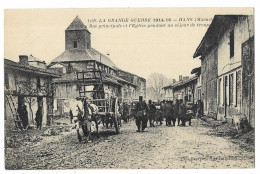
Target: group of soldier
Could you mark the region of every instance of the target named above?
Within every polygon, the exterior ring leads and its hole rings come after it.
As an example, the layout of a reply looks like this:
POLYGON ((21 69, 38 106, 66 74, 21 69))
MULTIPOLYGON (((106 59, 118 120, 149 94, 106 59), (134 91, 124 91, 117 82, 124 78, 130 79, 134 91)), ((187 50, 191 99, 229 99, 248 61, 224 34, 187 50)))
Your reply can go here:
MULTIPOLYGON (((27 129, 28 129, 29 122, 28 115, 27 106, 24 104, 22 104, 22 105, 18 107, 17 112, 19 115, 20 121, 21 119, 21 123, 20 127, 21 127, 26 130, 27 129)), ((42 120, 43 116, 42 112, 42 107, 39 107, 35 115, 35 119, 37 127, 37 129, 41 129, 42 127, 42 120)))
POLYGON ((182 99, 178 100, 177 99, 174 105, 172 101, 162 101, 159 106, 156 107, 156 106, 150 99, 147 105, 143 99, 141 95, 135 107, 135 112, 134 116, 136 120, 137 130, 137 132, 144 131, 147 126, 149 120, 150 127, 155 127, 155 123, 156 121, 156 125, 162 125, 163 123, 164 118, 165 118, 166 126, 175 126, 177 120, 178 127, 179 126, 185 126, 185 124, 188 120, 190 127, 191 125, 191 115, 187 114, 187 109, 182 99))

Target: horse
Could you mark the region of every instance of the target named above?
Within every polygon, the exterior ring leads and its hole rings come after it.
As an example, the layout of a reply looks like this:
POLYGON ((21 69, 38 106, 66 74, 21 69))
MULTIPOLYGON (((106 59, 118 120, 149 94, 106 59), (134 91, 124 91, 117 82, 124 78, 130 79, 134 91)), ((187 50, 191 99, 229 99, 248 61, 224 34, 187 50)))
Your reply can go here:
POLYGON ((94 131, 95 132, 98 134, 98 125, 101 121, 101 119, 98 113, 98 108, 96 105, 88 103, 86 100, 80 101, 77 100, 77 101, 72 102, 71 106, 70 110, 71 109, 73 115, 73 119, 77 133, 78 138, 80 142, 82 141, 82 137, 80 133, 80 128, 82 128, 83 134, 86 136, 88 136, 88 139, 92 139, 91 135, 94 131))

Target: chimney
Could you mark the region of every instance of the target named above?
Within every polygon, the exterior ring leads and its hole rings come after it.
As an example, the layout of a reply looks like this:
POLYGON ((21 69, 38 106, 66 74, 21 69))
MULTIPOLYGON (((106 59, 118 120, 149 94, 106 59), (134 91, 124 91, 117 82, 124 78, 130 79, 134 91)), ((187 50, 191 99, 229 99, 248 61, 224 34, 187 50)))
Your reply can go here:
POLYGON ((173 84, 177 83, 176 82, 176 79, 173 79, 173 84))
POLYGON ((182 75, 179 75, 179 80, 181 83, 182 79, 182 75))
POLYGON ((28 65, 28 56, 26 55, 19 55, 19 63, 23 65, 28 65))

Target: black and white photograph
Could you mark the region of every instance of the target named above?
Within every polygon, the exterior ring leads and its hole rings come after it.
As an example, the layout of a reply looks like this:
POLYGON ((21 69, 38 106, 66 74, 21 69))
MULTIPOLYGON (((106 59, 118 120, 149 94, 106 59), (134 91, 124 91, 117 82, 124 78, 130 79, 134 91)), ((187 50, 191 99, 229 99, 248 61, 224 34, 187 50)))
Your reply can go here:
POLYGON ((4 170, 61 170, 102 169, 255 169, 255 23, 254 8, 250 7, 242 8, 100 8, 34 9, 4 9, 4 58, 3 62, 4 84, 3 114, 4 124, 4 170))

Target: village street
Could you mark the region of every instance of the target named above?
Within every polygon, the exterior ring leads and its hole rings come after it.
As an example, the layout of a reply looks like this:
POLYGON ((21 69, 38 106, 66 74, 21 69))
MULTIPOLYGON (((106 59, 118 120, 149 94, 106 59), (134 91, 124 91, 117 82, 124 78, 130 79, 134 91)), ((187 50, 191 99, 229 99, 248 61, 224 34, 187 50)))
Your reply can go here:
POLYGON ((181 127, 177 126, 173 127, 160 126, 153 128, 148 127, 145 132, 138 133, 133 120, 129 123, 123 123, 120 134, 116 135, 112 133, 101 133, 101 137, 92 142, 83 142, 79 143, 74 129, 65 135, 61 135, 53 138, 51 142, 44 140, 34 146, 21 146, 18 148, 6 148, 5 163, 6 169, 86 169, 95 168, 106 169, 110 168, 119 169, 130 169, 165 168, 254 168, 254 151, 247 151, 227 138, 217 136, 212 134, 212 127, 202 120, 192 119, 192 126, 181 127))

